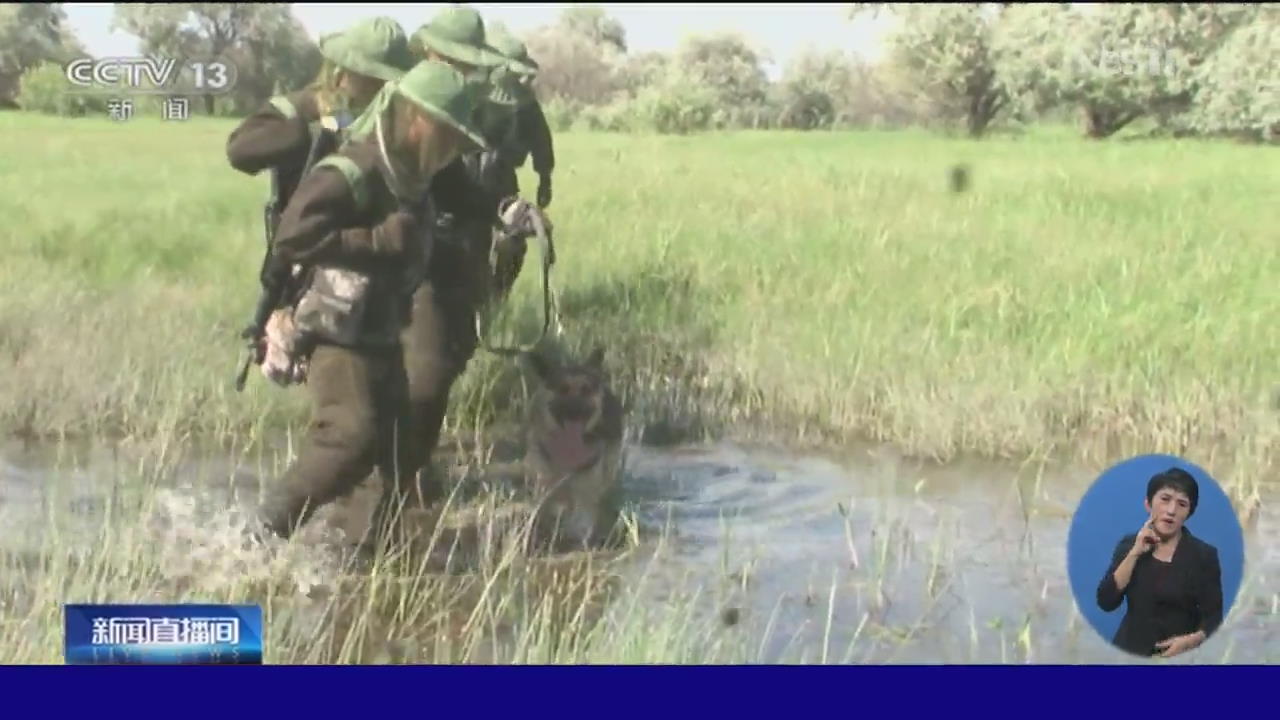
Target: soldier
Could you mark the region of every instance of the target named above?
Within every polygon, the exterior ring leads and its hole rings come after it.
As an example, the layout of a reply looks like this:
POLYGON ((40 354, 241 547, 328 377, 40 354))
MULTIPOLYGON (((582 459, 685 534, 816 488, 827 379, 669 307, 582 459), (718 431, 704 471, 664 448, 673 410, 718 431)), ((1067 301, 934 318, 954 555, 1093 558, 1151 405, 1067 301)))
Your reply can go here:
MULTIPOLYGON (((311 143, 311 123, 322 122, 329 130, 336 130, 365 108, 385 82, 398 79, 413 64, 404 31, 393 19, 377 17, 359 23, 345 32, 325 37, 319 44, 324 63, 317 79, 307 88, 287 95, 273 97, 259 110, 244 120, 229 136, 226 151, 229 162, 237 170, 252 175, 269 168, 278 168, 281 196, 286 199, 297 181, 311 143)), ((336 148, 336 140, 331 147, 321 149, 322 155, 336 148)))
MULTIPOLYGON (((494 225, 500 222, 500 211, 524 200, 503 197, 482 187, 469 174, 458 158, 434 177, 429 193, 438 218, 434 230, 433 260, 427 277, 414 295, 411 324, 402 335, 412 416, 421 435, 414 437, 424 444, 417 499, 424 504, 442 498, 442 489, 430 462, 440 439, 452 384, 461 376, 479 344, 475 331, 475 314, 487 288, 479 279, 488 266, 489 243, 494 225)), ((483 21, 477 12, 467 7, 449 7, 413 35, 411 50, 420 56, 444 62, 463 72, 487 77, 491 69, 506 63, 505 59, 485 43, 483 21)))
MULTIPOLYGON (((226 151, 229 162, 235 169, 253 176, 265 169, 271 169, 271 192, 264 210, 264 227, 269 247, 282 211, 308 165, 338 149, 340 131, 352 113, 363 109, 386 82, 402 76, 412 63, 405 34, 395 21, 380 17, 361 22, 345 32, 323 38, 319 45, 324 61, 319 77, 310 87, 288 95, 274 97, 258 111, 243 121, 229 136, 226 151)), ((249 359, 258 362, 267 376, 285 385, 300 380, 301 373, 281 363, 281 315, 273 310, 286 302, 291 291, 291 268, 273 263, 271 252, 266 253, 258 274, 262 290, 253 319, 240 335, 255 348, 249 359)), ((250 365, 246 364, 236 385, 239 389, 250 365)))
MULTIPOLYGON (((409 50, 415 57, 447 63, 465 74, 483 75, 487 82, 493 70, 507 64, 507 58, 487 44, 485 24, 479 13, 472 8, 464 6, 451 6, 442 10, 429 22, 415 32, 409 42, 409 50)), ((489 191, 470 176, 460 158, 438 174, 432 186, 432 193, 445 226, 460 225, 489 226, 499 219, 498 207, 504 197, 489 191)))
POLYGON ((489 42, 509 60, 503 75, 503 88, 514 98, 516 110, 514 116, 499 124, 498 128, 485 129, 502 137, 502 144, 485 153, 495 155, 493 171, 499 194, 504 197, 518 194, 519 190, 516 171, 532 155, 532 166, 539 179, 536 198, 538 206, 544 209, 550 206, 552 195, 551 177, 555 162, 552 134, 540 104, 531 86, 539 70, 539 66, 529 55, 525 43, 508 32, 496 30, 489 35, 489 42))
POLYGON ((287 536, 319 507, 350 491, 376 468, 383 479, 384 493, 372 520, 375 531, 386 527, 421 461, 423 431, 415 427, 407 402, 400 334, 408 320, 408 299, 429 265, 438 265, 426 228, 428 188, 432 177, 461 153, 485 144, 472 125, 472 115, 486 88, 441 62, 422 62, 379 94, 365 115, 374 119, 373 131, 351 139, 303 178, 283 214, 271 254, 278 263, 307 267, 310 281, 293 314, 296 327, 309 338, 310 352, 307 385, 313 404, 313 414, 297 460, 270 493, 261 513, 265 526, 278 535, 287 536))
MULTIPOLYGON (((551 176, 554 167, 554 152, 551 131, 531 86, 539 67, 529 56, 525 44, 506 30, 495 28, 487 36, 491 45, 504 54, 507 64, 491 73, 491 93, 489 101, 482 106, 479 118, 480 127, 491 147, 488 151, 463 156, 472 180, 481 186, 486 194, 504 198, 517 196, 519 192, 517 170, 531 153, 535 172, 539 175, 537 201, 539 208, 546 209, 552 199, 551 176)), ((500 302, 507 294, 520 274, 526 250, 523 235, 496 237, 496 265, 491 272, 492 298, 500 302)))

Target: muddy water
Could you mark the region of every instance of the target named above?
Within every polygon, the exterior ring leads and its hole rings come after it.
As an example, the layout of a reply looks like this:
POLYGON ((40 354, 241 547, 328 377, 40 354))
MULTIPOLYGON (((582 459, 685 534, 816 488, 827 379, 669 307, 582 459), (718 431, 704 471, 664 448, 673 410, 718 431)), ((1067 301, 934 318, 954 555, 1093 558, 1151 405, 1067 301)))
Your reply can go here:
MULTIPOLYGON (((941 467, 906 461, 883 449, 863 448, 838 458, 798 457, 784 452, 726 445, 668 450, 631 448, 625 482, 627 501, 648 531, 613 604, 622 609, 633 597, 655 608, 671 604, 672 593, 697 591, 695 623, 717 642, 738 642, 752 662, 1065 663, 1129 662, 1098 637, 1076 611, 1066 572, 1066 541, 1073 508, 1093 478, 1090 472, 1046 472, 964 463, 941 467)), ((124 479, 147 470, 125 455, 102 449, 58 450, 7 447, 0 456, 0 544, 5 552, 39 553, 49 540, 49 516, 72 515, 76 522, 58 524, 59 546, 92 543, 99 521, 132 490, 124 479)), ((1280 656, 1280 621, 1275 602, 1280 591, 1279 498, 1264 498, 1264 513, 1246 533, 1248 572, 1224 629, 1199 651, 1171 662, 1274 663, 1280 656)), ((195 492, 199 483, 215 482, 246 497, 255 495, 260 476, 272 476, 260 464, 206 459, 173 459, 164 475, 182 492, 195 492)))
MULTIPOLYGON (((1127 663, 1078 615, 1066 571, 1066 542, 1074 506, 1094 478, 1090 473, 1042 473, 970 463, 939 467, 904 461, 890 451, 866 449, 839 459, 799 458, 776 452, 723 446, 668 454, 632 452, 631 493, 652 523, 674 515, 681 536, 668 554, 667 571, 711 576, 711 569, 746 579, 719 589, 723 618, 761 642, 761 661, 960 663, 1127 663)), ((1274 604, 1280 589, 1280 554, 1271 549, 1280 533, 1274 498, 1246 537, 1249 572, 1224 629, 1199 653, 1168 662, 1268 663, 1280 660, 1280 620, 1274 604)))

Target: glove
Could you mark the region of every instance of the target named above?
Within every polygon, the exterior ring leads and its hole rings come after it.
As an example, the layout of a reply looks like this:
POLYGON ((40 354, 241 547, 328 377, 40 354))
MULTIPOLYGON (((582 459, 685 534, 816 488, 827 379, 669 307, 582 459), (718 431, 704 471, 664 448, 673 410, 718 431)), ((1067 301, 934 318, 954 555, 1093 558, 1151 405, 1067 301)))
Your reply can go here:
POLYGON ((537 205, 543 209, 548 208, 552 200, 552 186, 550 173, 541 175, 537 191, 537 205))
POLYGON ((399 210, 392 213, 378 226, 374 228, 371 234, 371 241, 373 253, 380 256, 399 256, 406 248, 411 246, 410 240, 415 237, 419 230, 417 219, 414 215, 405 211, 399 210))
POLYGON ((516 196, 512 196, 502 200, 498 207, 499 216, 504 232, 509 235, 521 235, 530 233, 532 229, 532 223, 530 219, 530 213, 537 211, 528 201, 516 196))
POLYGON ((511 234, 521 234, 532 235, 536 232, 533 222, 533 216, 536 214, 543 224, 549 231, 552 226, 548 217, 539 208, 528 201, 517 196, 512 196, 503 200, 499 205, 499 216, 505 231, 511 234))

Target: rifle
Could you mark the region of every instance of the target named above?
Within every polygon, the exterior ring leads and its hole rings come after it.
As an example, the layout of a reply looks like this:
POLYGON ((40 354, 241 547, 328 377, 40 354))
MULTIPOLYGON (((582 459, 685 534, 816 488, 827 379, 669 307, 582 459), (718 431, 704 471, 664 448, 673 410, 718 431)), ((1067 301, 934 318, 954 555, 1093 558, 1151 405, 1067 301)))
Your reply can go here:
MULTIPOLYGON (((271 173, 271 193, 264 207, 264 229, 266 247, 259 273, 259 277, 262 288, 250 323, 240 332, 240 339, 247 341, 248 354, 240 368, 235 380, 236 392, 242 392, 251 366, 262 363, 265 357, 263 342, 266 334, 266 326, 275 309, 279 307, 284 299, 291 275, 289 267, 278 267, 272 256, 275 237, 283 210, 283 203, 280 194, 279 168, 272 168, 271 173)), ((298 184, 319 158, 319 150, 326 133, 321 123, 313 123, 311 127, 311 141, 306 161, 298 178, 298 184)))
POLYGON ((276 231, 280 218, 279 189, 279 175, 276 169, 271 170, 271 195, 264 206, 264 234, 266 246, 259 274, 260 283, 262 287, 251 321, 240 333, 240 339, 247 341, 248 353, 236 377, 235 388, 238 393, 243 391, 251 365, 263 363, 265 351, 262 345, 267 323, 282 297, 287 278, 272 268, 271 255, 276 231))

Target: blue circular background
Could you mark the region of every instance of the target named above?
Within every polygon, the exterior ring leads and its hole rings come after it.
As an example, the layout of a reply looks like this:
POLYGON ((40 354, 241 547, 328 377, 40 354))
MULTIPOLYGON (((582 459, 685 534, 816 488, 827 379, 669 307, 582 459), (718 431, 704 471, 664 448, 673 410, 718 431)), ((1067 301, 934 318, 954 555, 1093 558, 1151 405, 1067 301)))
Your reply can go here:
POLYGON ((1149 516, 1144 507, 1147 484, 1152 476, 1174 467, 1182 468, 1195 478, 1200 488, 1197 509, 1184 525, 1196 536, 1214 546, 1218 551, 1221 570, 1224 621, 1233 605, 1242 581, 1244 562, 1244 542, 1242 528, 1226 494, 1204 470, 1182 459, 1168 455, 1144 455, 1116 464, 1102 474, 1084 495, 1073 518, 1069 533, 1067 555, 1068 574, 1077 605, 1081 613, 1106 642, 1110 643, 1127 609, 1127 600, 1109 614, 1097 606, 1096 589, 1108 567, 1117 543, 1127 534, 1135 533, 1149 516))

